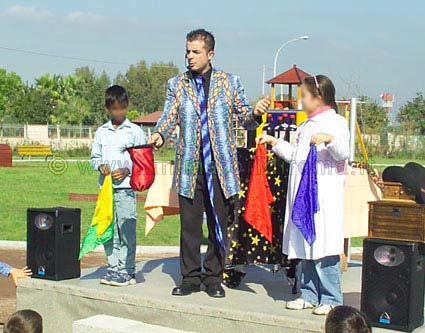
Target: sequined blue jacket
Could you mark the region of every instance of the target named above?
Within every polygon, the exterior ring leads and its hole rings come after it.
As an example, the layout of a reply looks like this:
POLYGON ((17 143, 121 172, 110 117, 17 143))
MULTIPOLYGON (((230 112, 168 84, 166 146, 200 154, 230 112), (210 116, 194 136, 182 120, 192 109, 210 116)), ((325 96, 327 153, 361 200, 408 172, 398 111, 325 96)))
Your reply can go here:
POLYGON ((3 262, 0 262, 0 275, 9 276, 11 268, 11 266, 3 262))
MULTIPOLYGON (((240 192, 238 160, 237 159, 235 130, 233 122, 237 119, 239 124, 249 130, 254 130, 260 124, 254 119, 253 110, 246 97, 239 77, 213 68, 211 76, 207 107, 211 147, 219 181, 225 197, 228 198, 240 192)), ((200 153, 201 141, 200 132, 200 107, 197 99, 196 86, 188 71, 168 80, 167 94, 163 113, 154 130, 162 135, 165 140, 173 131, 176 125, 180 125, 180 134, 176 149, 175 165, 173 187, 177 188, 178 194, 193 199, 198 169, 198 163, 202 157, 200 153)))

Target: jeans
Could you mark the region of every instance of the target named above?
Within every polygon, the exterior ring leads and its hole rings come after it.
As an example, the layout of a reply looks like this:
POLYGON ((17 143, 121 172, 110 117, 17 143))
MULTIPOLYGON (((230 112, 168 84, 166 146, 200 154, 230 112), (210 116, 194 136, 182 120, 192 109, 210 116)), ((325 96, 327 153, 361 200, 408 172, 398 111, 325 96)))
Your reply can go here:
POLYGON ((126 273, 131 275, 135 273, 136 236, 136 223, 137 219, 136 200, 136 193, 131 189, 120 189, 118 190, 114 190, 114 205, 115 215, 114 238, 103 244, 107 258, 108 270, 120 273, 126 273))
POLYGON ((340 258, 338 254, 333 256, 329 256, 316 260, 301 260, 301 280, 300 282, 301 298, 306 301, 316 306, 321 304, 335 306, 342 305, 343 301, 343 297, 341 287, 341 281, 340 258))

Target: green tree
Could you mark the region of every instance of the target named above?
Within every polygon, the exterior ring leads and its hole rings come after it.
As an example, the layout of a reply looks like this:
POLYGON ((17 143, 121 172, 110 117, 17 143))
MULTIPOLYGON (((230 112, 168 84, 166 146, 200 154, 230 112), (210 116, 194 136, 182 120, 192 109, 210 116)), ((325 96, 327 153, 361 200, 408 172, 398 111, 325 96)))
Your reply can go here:
POLYGON ((103 71, 100 76, 96 76, 95 71, 87 67, 83 67, 75 70, 74 76, 75 75, 77 82, 76 88, 79 96, 86 100, 90 108, 90 112, 84 120, 84 123, 90 125, 100 125, 107 120, 107 113, 105 112, 104 101, 104 95, 105 91, 110 85, 110 80, 107 74, 103 71))
POLYGON ((32 86, 24 86, 23 90, 18 94, 13 95, 10 100, 10 113, 14 120, 20 123, 41 124, 45 124, 49 122, 52 111, 56 107, 51 103, 54 99, 49 92, 44 92, 32 86))
MULTIPOLYGON (((7 120, 32 123, 48 123, 100 125, 109 119, 104 106, 104 91, 112 84, 108 76, 104 71, 98 76, 90 67, 82 67, 76 69, 72 75, 59 75, 47 73, 35 79, 35 84, 31 86, 25 85, 17 74, 0 69, 0 122, 7 120)), ((130 99, 129 116, 134 117, 161 109, 165 98, 167 80, 178 73, 178 68, 171 63, 154 63, 149 67, 144 60, 134 65, 130 66, 125 74, 118 74, 114 81, 127 89, 130 99)))
POLYGON ((44 95, 48 95, 51 99, 49 104, 52 106, 48 119, 49 123, 73 124, 77 125, 80 124, 87 123, 87 119, 90 119, 90 113, 91 107, 89 102, 87 99, 90 94, 83 90, 96 86, 94 82, 85 83, 81 77, 70 75, 66 76, 58 75, 49 76, 51 75, 46 74, 36 79, 36 88, 44 95))
POLYGON ((75 87, 76 85, 76 80, 72 76, 68 76, 44 74, 40 77, 35 79, 35 88, 44 96, 49 96, 50 98, 49 104, 51 108, 48 119, 49 123, 66 123, 66 119, 69 119, 69 111, 65 116, 63 113, 67 105, 76 93, 75 87))
POLYGON ((115 80, 115 83, 122 86, 127 90, 130 100, 130 108, 139 110, 141 113, 145 110, 149 109, 150 101, 150 87, 149 70, 145 61, 141 61, 135 65, 131 65, 125 74, 126 75, 122 75, 118 74, 115 80))
POLYGON ((126 116, 129 120, 133 120, 139 117, 140 117, 140 113, 136 110, 131 110, 129 111, 128 111, 126 116))
POLYGON ((164 101, 166 94, 166 86, 168 79, 177 75, 179 71, 177 67, 171 63, 153 63, 150 68, 149 74, 151 82, 151 95, 152 93, 150 109, 146 110, 148 114, 149 113, 163 109, 164 101))
POLYGON ((414 98, 406 103, 400 110, 397 119, 402 127, 406 130, 411 131, 425 135, 425 100, 423 94, 418 92, 414 98))
POLYGON ((149 68, 145 61, 140 61, 138 64, 130 66, 125 74, 118 74, 115 79, 114 82, 125 87, 128 92, 130 100, 130 109, 136 109, 142 114, 150 113, 158 110, 162 108, 164 102, 166 91, 166 84, 168 79, 178 74, 178 68, 171 63, 154 63, 149 68))
POLYGON ((103 71, 99 77, 97 77, 95 87, 95 91, 93 100, 92 110, 94 113, 93 121, 89 124, 95 124, 100 125, 108 119, 108 115, 105 111, 105 92, 107 88, 112 84, 107 74, 103 71))
POLYGON ((42 91, 51 95, 52 99, 52 103, 56 104, 61 101, 65 101, 76 93, 76 81, 74 77, 70 76, 55 75, 51 76, 50 74, 45 74, 40 77, 35 79, 35 84, 36 88, 42 91))
POLYGON ((0 123, 6 121, 14 119, 13 111, 10 106, 11 106, 11 101, 15 100, 16 96, 22 94, 24 87, 24 85, 21 79, 16 73, 12 72, 8 72, 4 69, 0 69, 0 123))
POLYGON ((383 107, 382 107, 375 101, 366 96, 360 96, 359 100, 367 103, 363 104, 358 104, 357 110, 358 116, 358 120, 363 132, 368 133, 381 133, 385 132, 388 128, 389 122, 388 114, 383 107))

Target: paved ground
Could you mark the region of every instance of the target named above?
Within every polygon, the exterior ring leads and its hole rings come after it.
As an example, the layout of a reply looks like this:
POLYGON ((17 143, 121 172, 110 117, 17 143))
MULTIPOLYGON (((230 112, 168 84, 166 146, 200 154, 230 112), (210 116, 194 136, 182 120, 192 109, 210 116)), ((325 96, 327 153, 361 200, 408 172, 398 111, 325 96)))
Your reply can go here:
MULTIPOLYGON (((15 288, 11 280, 0 276, 0 298, 1 302, 0 313, 0 333, 2 333, 2 325, 7 319, 16 309, 16 299, 15 288)), ((5 249, 0 249, 0 260, 6 261, 14 267, 21 267, 25 266, 26 258, 26 254, 25 250, 5 249)), ((98 267, 99 266, 105 265, 105 256, 101 253, 92 253, 83 258, 82 263, 82 268, 98 267)), ((175 256, 175 254, 159 253, 161 254, 137 255, 137 261, 165 258, 175 256)), ((352 254, 352 260, 361 260, 361 255, 357 254, 352 254)))
MULTIPOLYGON (((22 281, 18 296, 23 307, 34 306, 36 310, 43 314, 46 326, 46 333, 69 332, 73 321, 99 314, 99 308, 104 314, 177 329, 209 333, 220 332, 256 332, 260 333, 295 332, 323 332, 325 318, 312 315, 310 311, 291 311, 285 309, 285 302, 293 298, 290 287, 282 273, 273 274, 269 272, 270 267, 260 266, 251 266, 246 277, 239 288, 227 291, 228 297, 218 300, 209 298, 204 291, 187 297, 178 298, 171 296, 170 291, 179 280, 178 257, 169 258, 137 263, 137 285, 124 288, 114 288, 99 285, 98 280, 106 269, 94 267, 83 270, 81 279, 77 279, 55 282, 34 279, 22 281), (42 301, 34 304, 34 297, 42 301), (50 309, 56 309, 53 317, 50 309), (60 303, 61 307, 56 306, 60 303)), ((361 265, 353 262, 343 276, 344 304, 360 307, 360 297, 361 265)), ((387 330, 375 329, 374 333, 390 332, 387 330)), ((415 332, 425 332, 425 326, 415 332)))
MULTIPOLYGON (((12 281, 3 277, 0 277, 0 298, 1 302, 0 311, 0 333, 1 333, 1 326, 16 309, 16 299, 15 288, 12 281)), ((0 258, 15 267, 21 267, 25 266, 26 260, 26 252, 23 250, 5 250, 0 249, 0 258)), ((106 264, 105 258, 102 253, 93 253, 84 257, 81 264, 82 268, 98 267, 106 264)), ((136 261, 138 261, 163 258, 171 256, 163 253, 158 255, 137 255, 136 261)))

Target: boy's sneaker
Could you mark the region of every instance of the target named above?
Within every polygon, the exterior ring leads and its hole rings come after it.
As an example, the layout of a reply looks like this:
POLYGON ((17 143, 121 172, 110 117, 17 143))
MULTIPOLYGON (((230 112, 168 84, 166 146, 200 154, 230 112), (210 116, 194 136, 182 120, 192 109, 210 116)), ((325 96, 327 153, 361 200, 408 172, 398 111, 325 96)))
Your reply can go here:
POLYGON ((134 274, 130 275, 126 273, 119 273, 112 277, 112 278, 109 285, 114 286, 120 287, 125 286, 132 285, 136 284, 135 276, 134 274))
POLYGON ((110 285, 113 277, 118 273, 113 271, 108 270, 106 274, 100 279, 100 284, 105 285, 110 285))

